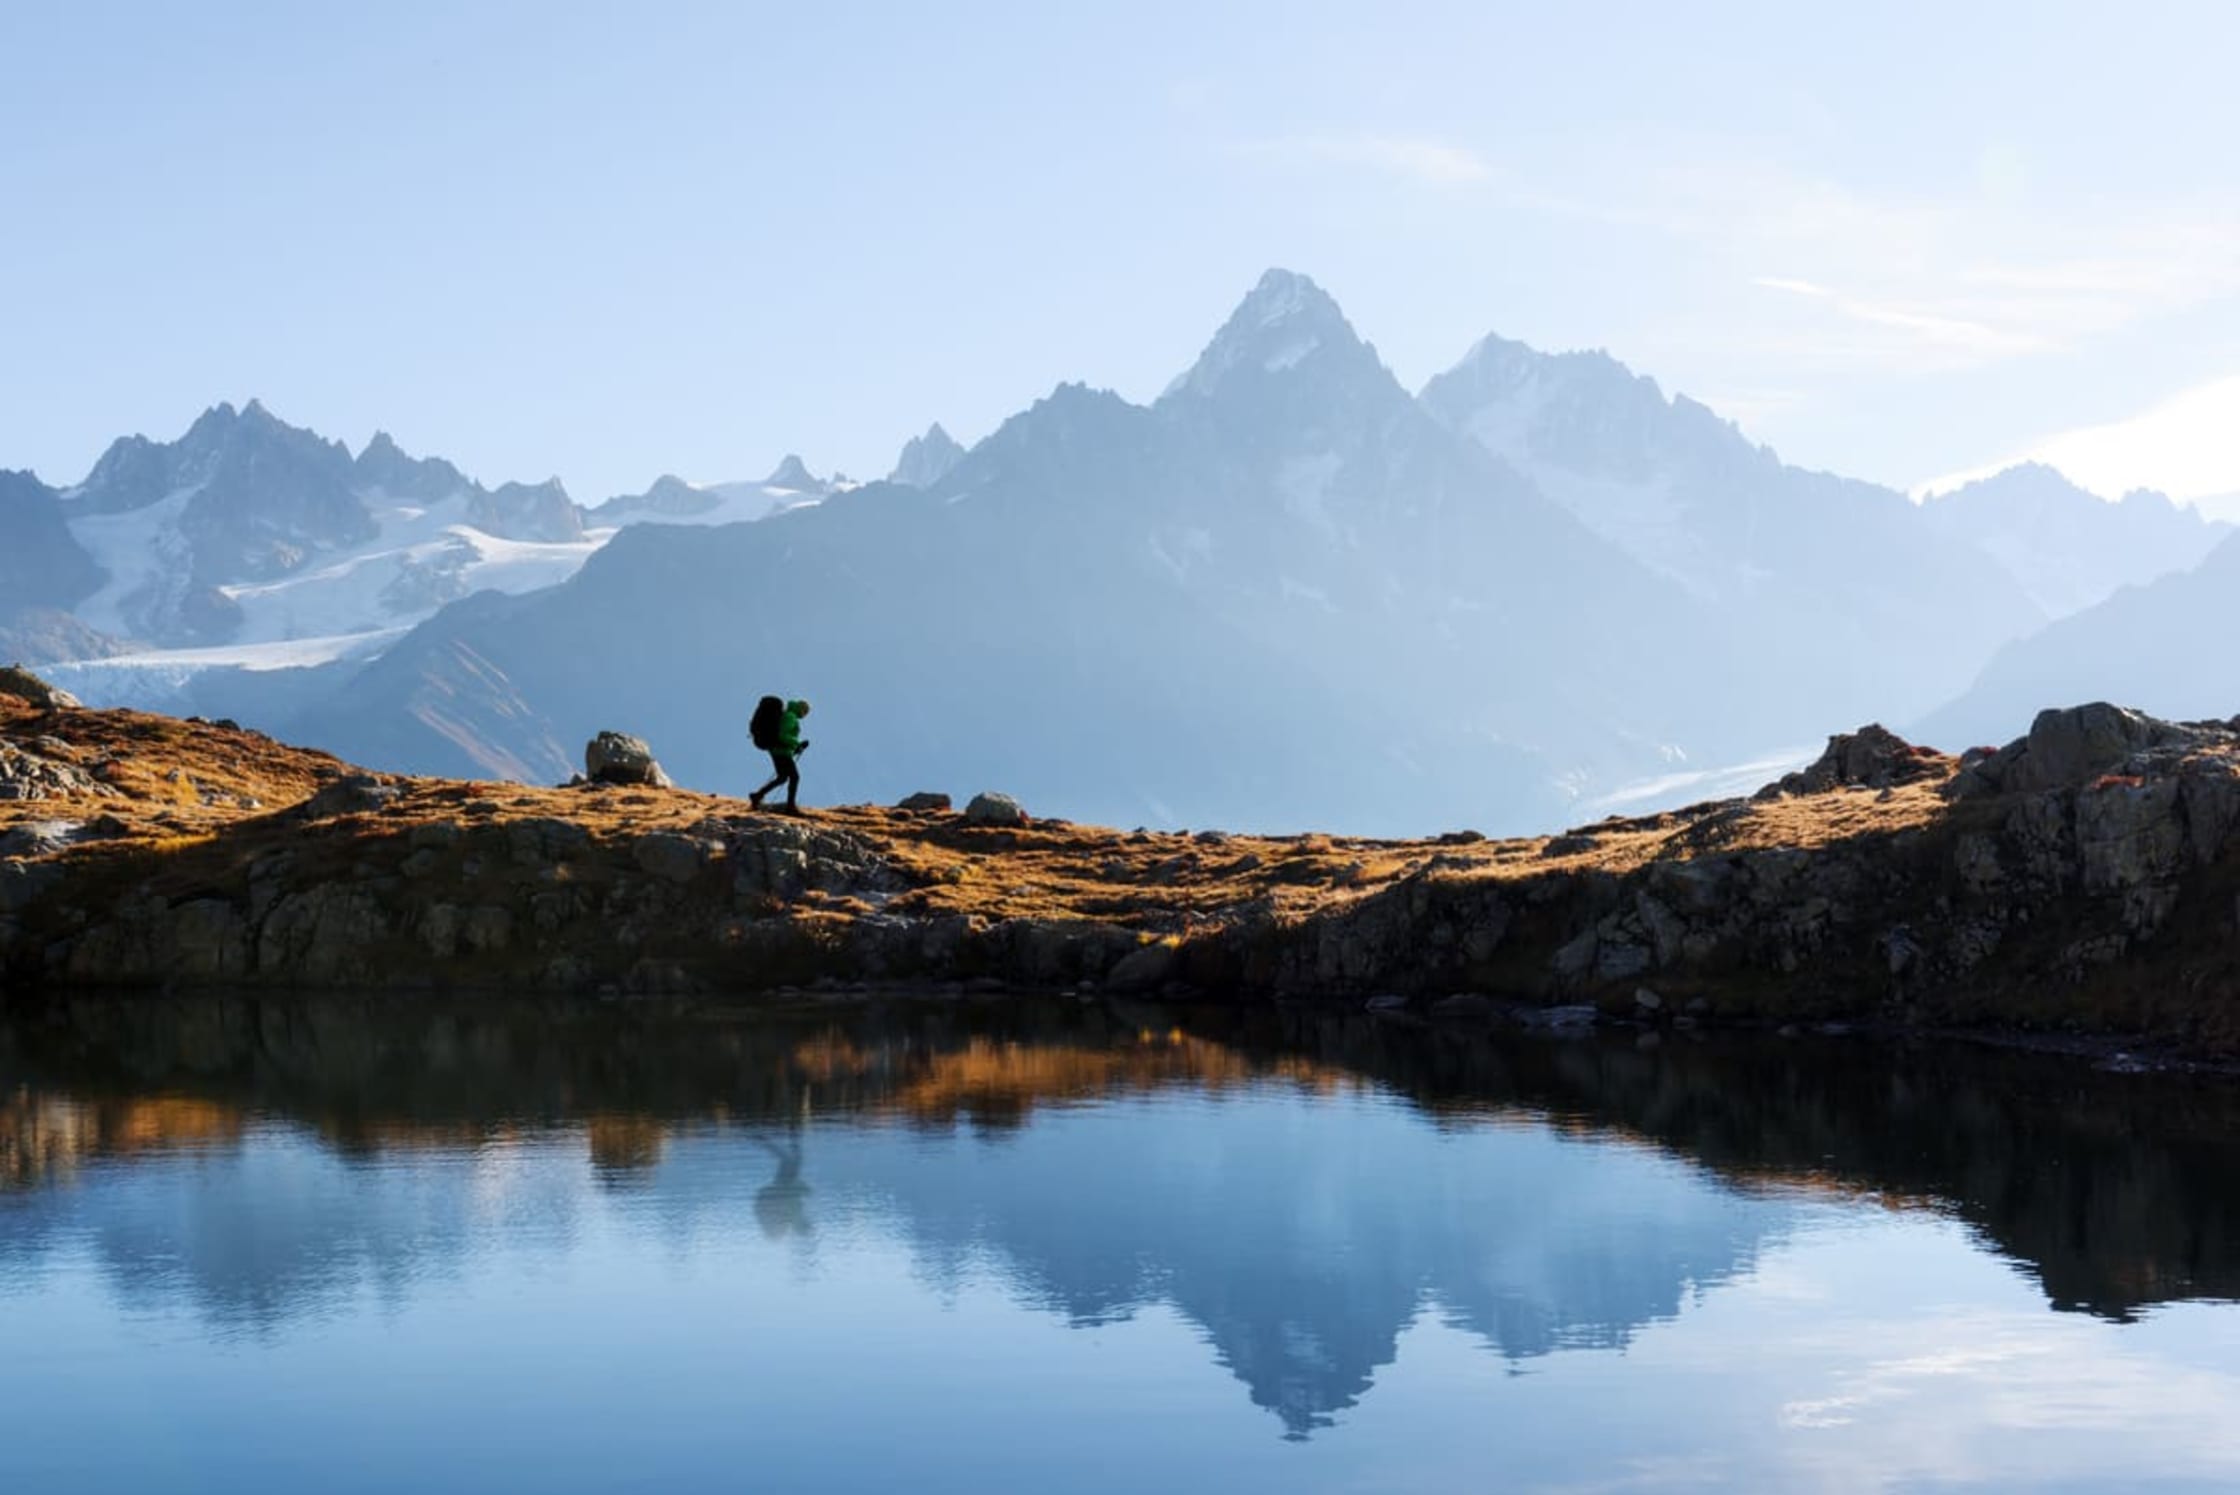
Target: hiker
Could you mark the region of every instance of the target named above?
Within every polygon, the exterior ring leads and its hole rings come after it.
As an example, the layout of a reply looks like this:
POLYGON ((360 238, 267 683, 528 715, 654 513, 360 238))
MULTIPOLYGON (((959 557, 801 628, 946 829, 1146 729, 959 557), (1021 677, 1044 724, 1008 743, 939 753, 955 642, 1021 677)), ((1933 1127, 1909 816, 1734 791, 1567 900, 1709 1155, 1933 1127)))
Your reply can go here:
POLYGON ((795 759, 810 745, 800 737, 801 723, 810 710, 809 702, 797 699, 786 703, 774 696, 765 696, 760 700, 750 723, 750 736, 755 746, 769 752, 776 776, 750 795, 750 804, 759 810, 765 797, 782 784, 786 787, 785 813, 802 814, 797 802, 799 774, 795 759))

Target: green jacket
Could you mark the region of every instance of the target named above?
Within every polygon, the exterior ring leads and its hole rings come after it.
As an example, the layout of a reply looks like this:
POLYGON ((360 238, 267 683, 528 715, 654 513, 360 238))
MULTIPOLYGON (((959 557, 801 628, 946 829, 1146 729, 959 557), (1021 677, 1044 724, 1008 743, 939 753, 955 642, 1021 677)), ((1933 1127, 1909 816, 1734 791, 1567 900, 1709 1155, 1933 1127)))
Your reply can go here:
POLYGON ((798 753, 803 745, 801 738, 801 717, 789 708, 781 715, 777 730, 776 751, 790 756, 798 753))

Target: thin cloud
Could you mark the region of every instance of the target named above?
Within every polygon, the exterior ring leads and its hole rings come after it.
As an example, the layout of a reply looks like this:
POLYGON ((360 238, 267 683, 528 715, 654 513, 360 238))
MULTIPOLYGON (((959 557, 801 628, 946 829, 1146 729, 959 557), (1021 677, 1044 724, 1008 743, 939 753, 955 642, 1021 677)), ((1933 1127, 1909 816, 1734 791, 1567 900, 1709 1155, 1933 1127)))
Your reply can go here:
POLYGON ((2058 344, 2024 330, 1998 327, 1984 321, 1904 305, 1870 301, 1844 295, 1816 282, 1788 277, 1754 276, 1753 285, 1826 303, 1838 314, 1869 325, 1892 329, 1934 349, 1994 357, 2053 350, 2058 344))
POLYGON ((1933 194, 1869 191, 1742 154, 1728 141, 1666 142, 1644 162, 1613 156, 1571 166, 1562 185, 1527 183, 1508 194, 1516 205, 1674 239, 1730 266, 1744 283, 1821 304, 1818 318, 1799 310, 1780 325, 1730 330, 1775 358, 1794 354, 1802 367, 1916 375, 2077 349, 2150 320, 2240 295, 2240 196, 2204 192, 2138 203, 2121 214, 2087 213, 2069 202, 2034 205, 2026 194, 1968 191, 1933 194))
POLYGON ((2208 498, 2240 492, 2240 452, 2230 435, 2240 428, 2240 376, 2227 376, 2183 391, 2131 417, 2054 433, 1998 461, 1936 478, 1917 486, 1917 495, 1941 493, 2029 460, 2055 467, 2078 485, 2106 497, 2140 487, 2155 488, 2181 500, 2208 498))
POLYGON ((1908 332, 1933 346, 1997 356, 2055 350, 2060 345, 2057 341, 2021 331, 2002 329, 1979 321, 1838 297, 1836 304, 1843 313, 1859 320, 1908 332))

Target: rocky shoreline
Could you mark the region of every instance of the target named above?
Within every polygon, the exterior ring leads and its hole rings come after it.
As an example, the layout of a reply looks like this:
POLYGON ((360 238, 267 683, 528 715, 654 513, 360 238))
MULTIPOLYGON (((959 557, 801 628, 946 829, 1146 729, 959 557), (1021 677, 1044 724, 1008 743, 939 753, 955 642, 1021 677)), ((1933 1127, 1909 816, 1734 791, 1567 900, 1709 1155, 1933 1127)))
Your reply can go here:
POLYGON ((562 991, 610 995, 992 988, 1344 1003, 1449 1021, 1561 1026, 1615 1019, 1663 1030, 1737 1023, 1973 1031, 2211 1060, 2240 1056, 2240 732, 2232 722, 2174 724, 2101 705, 2046 712, 2009 746, 1950 757, 1871 728, 1835 738, 1819 763, 1755 796, 1508 842, 1461 832, 1426 841, 1127 832, 1035 819, 851 806, 796 820, 674 788, 593 783, 562 789, 373 775, 228 725, 77 708, 1 681, 0 966, 9 996, 107 987, 562 991))

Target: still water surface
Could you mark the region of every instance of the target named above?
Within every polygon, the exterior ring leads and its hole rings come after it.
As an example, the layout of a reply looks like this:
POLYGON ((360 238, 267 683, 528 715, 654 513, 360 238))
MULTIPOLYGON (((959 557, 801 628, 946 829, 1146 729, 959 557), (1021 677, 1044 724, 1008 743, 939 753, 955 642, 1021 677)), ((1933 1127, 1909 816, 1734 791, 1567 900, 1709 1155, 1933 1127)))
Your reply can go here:
POLYGON ((33 1491, 1318 1490, 2231 1490, 2240 1486, 2240 1084, 2099 1074, 2072 1062, 1842 1045, 1496 1040, 1345 1019, 949 1004, 791 1014, 433 1007, 398 1001, 84 1004, 0 1023, 0 1489, 33 1491))

